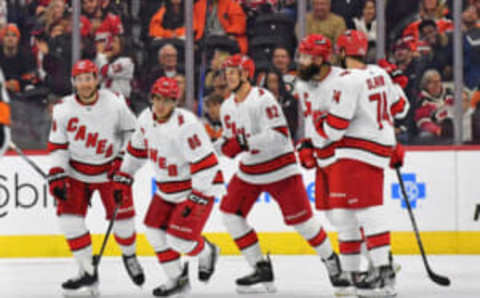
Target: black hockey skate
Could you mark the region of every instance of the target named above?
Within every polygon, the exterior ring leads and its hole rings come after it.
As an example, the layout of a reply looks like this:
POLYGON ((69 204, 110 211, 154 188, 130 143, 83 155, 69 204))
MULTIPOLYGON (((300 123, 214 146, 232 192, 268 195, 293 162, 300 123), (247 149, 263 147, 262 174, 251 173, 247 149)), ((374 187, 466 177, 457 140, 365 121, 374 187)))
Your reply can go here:
POLYGON ((237 288, 237 292, 241 294, 252 293, 273 293, 277 291, 273 283, 274 277, 271 261, 268 253, 266 260, 259 261, 255 266, 255 269, 253 273, 244 277, 240 278, 236 280, 237 288), (259 284, 263 287, 258 287, 259 284))
POLYGON ((354 283, 357 290, 357 294, 359 298, 382 297, 395 297, 397 294, 395 290, 395 283, 396 275, 394 269, 391 264, 377 267, 372 271, 367 274, 357 273, 352 273, 352 279, 354 283))
POLYGON ((180 276, 176 279, 175 284, 171 287, 167 288, 167 285, 162 285, 154 289, 153 290, 152 295, 158 297, 178 297, 188 293, 191 288, 189 279, 188 268, 188 263, 185 263, 183 270, 180 276))
POLYGON ((134 255, 128 256, 122 255, 122 258, 123 262, 128 274, 133 282, 138 286, 142 286, 145 280, 145 276, 142 267, 138 261, 136 254, 132 254, 134 255))
POLYGON ((351 296, 355 295, 355 288, 352 283, 349 277, 348 273, 342 271, 340 261, 338 256, 334 251, 331 256, 326 259, 322 259, 327 269, 328 274, 330 282, 334 288, 334 294, 339 297, 346 296, 351 296))
POLYGON ((199 260, 198 270, 198 277, 200 281, 207 283, 215 271, 215 267, 220 253, 220 248, 212 243, 205 239, 205 245, 207 245, 211 248, 211 252, 207 260, 199 260))
POLYGON ((96 270, 92 276, 86 272, 81 273, 79 276, 68 280, 61 285, 63 290, 64 290, 66 295, 78 292, 79 291, 86 290, 91 295, 95 297, 99 296, 98 283, 98 276, 96 270))

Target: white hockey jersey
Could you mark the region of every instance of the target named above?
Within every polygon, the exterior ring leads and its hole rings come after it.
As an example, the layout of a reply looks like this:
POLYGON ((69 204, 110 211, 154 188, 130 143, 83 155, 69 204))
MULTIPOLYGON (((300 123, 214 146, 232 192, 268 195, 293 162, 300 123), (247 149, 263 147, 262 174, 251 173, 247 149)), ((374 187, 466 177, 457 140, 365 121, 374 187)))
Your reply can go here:
POLYGON ((108 182, 107 173, 114 159, 124 147, 128 138, 136 128, 136 119, 124 101, 108 90, 102 89, 98 91, 97 100, 93 103, 88 105, 84 104, 74 95, 66 96, 53 108, 53 119, 49 136, 48 149, 50 153, 52 167, 63 167, 74 178, 84 182, 108 182))
POLYGON ((252 87, 244 101, 240 102, 236 102, 234 93, 222 103, 221 110, 221 118, 223 130, 223 141, 240 133, 246 136, 250 151, 241 153, 240 164, 239 163, 238 177, 247 182, 254 184, 265 184, 279 181, 286 178, 300 173, 287 123, 281 107, 270 92, 262 88, 252 87))
POLYGON ((138 126, 127 148, 127 152, 121 170, 132 175, 141 167, 148 158, 153 166, 156 183, 156 193, 162 198, 171 202, 180 202, 186 199, 187 195, 193 190, 208 196, 221 197, 226 193, 223 177, 215 151, 203 125, 194 114, 187 110, 176 107, 169 119, 162 123, 155 119, 154 113, 149 109, 142 112, 138 119, 138 126))
POLYGON ((101 80, 101 84, 102 88, 108 89, 116 93, 122 94, 126 99, 130 98, 132 87, 132 82, 134 75, 134 68, 135 66, 131 58, 127 57, 119 57, 110 63, 109 64, 105 54, 98 54, 95 61, 99 68, 102 79, 101 80))
POLYGON ((325 167, 329 165, 335 161, 334 152, 333 142, 320 136, 316 131, 314 124, 314 118, 327 113, 330 104, 330 100, 328 96, 332 91, 335 86, 333 83, 335 78, 339 76, 344 70, 338 67, 331 67, 329 74, 320 82, 311 81, 307 82, 297 79, 295 87, 294 94, 300 101, 303 113, 305 126, 304 128, 305 132, 304 137, 310 139, 315 149, 315 154, 318 166, 325 167))
MULTIPOLYGON (((365 70, 349 70, 341 74, 333 83, 335 87, 333 91, 329 96, 331 101, 327 117, 323 124, 323 132, 324 136, 335 143, 335 154, 337 159, 344 158, 355 159, 382 168, 388 166, 389 161, 393 147, 396 143, 391 109, 398 101, 397 90, 389 75, 381 68, 375 65, 369 65, 365 70)), ((403 110, 398 112, 403 113, 403 110)))

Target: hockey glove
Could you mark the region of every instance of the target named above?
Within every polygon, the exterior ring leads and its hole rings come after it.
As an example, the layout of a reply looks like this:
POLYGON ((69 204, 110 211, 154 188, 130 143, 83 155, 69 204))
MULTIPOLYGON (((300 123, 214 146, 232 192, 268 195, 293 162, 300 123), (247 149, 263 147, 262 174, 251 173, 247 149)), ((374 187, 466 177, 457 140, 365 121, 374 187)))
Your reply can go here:
POLYGON ((132 193, 132 186, 134 179, 132 176, 127 173, 123 172, 117 172, 117 173, 113 175, 112 179, 113 187, 113 194, 116 205, 120 205, 124 202, 123 201, 124 196, 130 196, 132 193))
POLYGON ((64 201, 67 199, 70 188, 70 184, 68 175, 66 174, 65 170, 59 167, 53 167, 49 172, 47 179, 49 186, 49 190, 51 194, 55 199, 64 201))
POLYGON ((221 148, 223 154, 231 158, 233 158, 243 151, 248 151, 248 146, 246 138, 244 134, 237 134, 236 136, 228 139, 225 139, 223 144, 221 148))
POLYGON ((314 147, 310 139, 301 139, 298 144, 297 146, 297 150, 299 154, 299 157, 301 165, 306 169, 310 169, 316 167, 316 160, 314 154, 314 147))
POLYGON ((187 196, 187 200, 182 203, 182 211, 181 215, 185 218, 194 213, 198 216, 209 210, 210 206, 213 202, 213 198, 205 195, 200 192, 194 190, 187 196))
POLYGON ((405 151, 404 147, 400 144, 398 143, 393 150, 390 161, 390 168, 394 169, 402 167, 404 162, 405 151))
POLYGON ((111 163, 110 168, 107 175, 108 179, 112 180, 114 175, 120 170, 123 159, 119 156, 120 157, 116 157, 111 163))

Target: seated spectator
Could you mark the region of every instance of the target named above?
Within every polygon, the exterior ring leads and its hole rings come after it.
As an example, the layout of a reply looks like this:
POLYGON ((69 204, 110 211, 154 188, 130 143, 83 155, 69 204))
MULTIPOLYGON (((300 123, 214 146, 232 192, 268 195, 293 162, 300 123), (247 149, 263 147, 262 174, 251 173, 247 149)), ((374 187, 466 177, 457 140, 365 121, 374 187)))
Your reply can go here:
POLYGON ((30 53, 20 48, 19 43, 21 36, 17 26, 13 23, 9 23, 4 27, 0 33, 0 38, 2 45, 0 52, 0 66, 3 71, 6 81, 5 86, 12 97, 16 94, 24 91, 26 86, 29 85, 34 77, 34 71, 35 67, 34 62, 30 53))
POLYGON ((475 124, 474 123, 475 120, 480 120, 480 119, 475 119, 474 114, 476 108, 471 106, 471 94, 468 89, 464 89, 462 93, 462 104, 463 112, 462 131, 463 143, 470 143, 473 141, 475 124))
POLYGON ((215 50, 214 55, 211 61, 210 62, 210 68, 205 78, 205 87, 208 91, 209 90, 214 87, 213 86, 213 80, 215 73, 221 70, 224 62, 231 55, 227 52, 219 50, 215 50))
POLYGON ((313 11, 308 13, 306 16, 306 35, 313 34, 321 34, 330 39, 330 40, 334 45, 338 37, 346 30, 346 26, 345 21, 342 17, 335 14, 331 12, 331 0, 312 0, 313 11))
POLYGON ((207 0, 197 0, 194 5, 194 22, 195 40, 199 40, 205 37, 205 32, 208 32, 208 35, 224 35, 236 40, 242 53, 247 53, 248 49, 248 43, 246 35, 246 16, 239 4, 233 0, 222 0, 208 1, 213 4, 209 7, 208 20, 207 17, 207 0))
POLYGON ((465 83, 468 88, 472 89, 480 83, 480 38, 479 15, 474 5, 469 5, 464 11, 462 15, 464 38, 464 44, 463 48, 464 52, 464 77, 465 83))
POLYGON ((223 70, 217 70, 213 75, 213 81, 212 86, 213 88, 209 95, 216 95, 220 96, 225 99, 230 95, 230 91, 229 91, 224 72, 223 70))
POLYGON ((145 90, 150 90, 151 85, 155 82, 156 79, 162 76, 165 76, 170 78, 174 77, 181 72, 181 71, 178 65, 178 52, 176 48, 171 44, 166 44, 160 48, 158 52, 158 64, 152 67, 152 68, 148 73, 146 77, 146 82, 145 90))
POLYGON ((415 110, 415 119, 419 132, 418 136, 421 138, 442 137, 453 138, 453 122, 454 96, 452 90, 445 88, 442 84, 442 79, 440 73, 436 70, 432 69, 425 72, 421 80, 421 91, 417 100, 417 106, 415 110))
POLYGON ((123 26, 120 16, 113 13, 108 10, 109 5, 109 1, 95 0, 82 0, 82 12, 88 22, 87 28, 90 28, 92 35, 95 35, 98 30, 103 31, 112 31, 119 26, 119 24, 123 26))
POLYGON ((42 15, 40 19, 41 21, 45 26, 45 30, 47 31, 51 31, 51 27, 60 22, 63 17, 67 14, 67 8, 68 8, 64 0, 52 0, 50 2, 42 15))
MULTIPOLYGON (((412 36, 416 42, 420 37, 419 28, 420 23, 424 20, 432 20, 436 23, 438 32, 442 33, 453 30, 453 22, 450 20, 444 17, 447 12, 446 8, 443 3, 440 2, 440 0, 422 0, 419 7, 419 14, 418 12, 417 20, 408 25, 403 32, 403 36, 412 36)), ((416 44, 414 50, 416 50, 416 44)))
POLYGON ((101 87, 108 89, 115 93, 120 94, 130 103, 130 100, 135 66, 133 60, 130 56, 126 47, 125 37, 123 34, 123 27, 119 26, 115 30, 103 32, 101 31, 97 31, 96 39, 97 55, 95 61, 99 68, 100 72, 100 77, 101 87))
POLYGON ((223 102, 224 98, 217 94, 213 94, 209 96, 205 102, 206 112, 202 120, 203 120, 207 133, 212 141, 214 141, 221 137, 222 133, 222 127, 220 117, 220 108, 223 102))
POLYGON ((274 68, 270 68, 265 74, 265 78, 264 82, 262 86, 270 91, 274 96, 281 106, 284 113, 286 117, 289 129, 291 135, 294 140, 296 139, 296 133, 298 125, 298 103, 294 96, 287 92, 283 78, 282 73, 278 70, 274 68))
POLYGON ((184 7, 184 0, 167 0, 164 4, 151 19, 149 29, 149 33, 150 37, 155 38, 178 38, 185 39, 184 7))
POLYGON ((354 28, 359 31, 364 32, 368 38, 369 43, 375 43, 377 38, 376 37, 376 32, 377 28, 376 21, 376 7, 375 0, 366 0, 362 12, 362 16, 353 18, 354 28))
POLYGON ((282 74, 282 78, 287 92, 292 93, 296 76, 296 69, 292 64, 292 60, 289 51, 286 47, 282 46, 278 46, 273 50, 272 61, 272 65, 282 74))
POLYGON ((420 63, 427 69, 436 69, 441 73, 444 80, 448 81, 452 79, 452 66, 453 62, 450 54, 451 52, 449 40, 446 34, 438 32, 436 24, 433 20, 424 20, 419 25, 420 39, 417 43, 417 50, 420 55, 420 63))
POLYGON ((345 21, 346 25, 348 29, 355 29, 354 18, 359 18, 362 12, 362 7, 364 7, 364 0, 335 0, 331 2, 331 11, 336 14, 342 17, 345 21))
POLYGON ((186 88, 185 80, 185 76, 179 73, 177 73, 174 77, 177 82, 179 89, 179 97, 177 101, 177 106, 180 107, 186 107, 186 93, 185 86, 186 88))

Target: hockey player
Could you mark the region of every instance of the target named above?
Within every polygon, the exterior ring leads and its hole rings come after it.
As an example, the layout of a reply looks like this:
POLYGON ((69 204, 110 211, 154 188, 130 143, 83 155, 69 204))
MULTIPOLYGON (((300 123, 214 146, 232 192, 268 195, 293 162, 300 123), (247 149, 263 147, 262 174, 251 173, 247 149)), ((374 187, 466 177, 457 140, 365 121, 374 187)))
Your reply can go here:
POLYGON ((249 83, 254 73, 254 65, 252 60, 246 56, 238 54, 228 58, 224 64, 228 86, 232 93, 221 106, 221 116, 223 135, 218 144, 222 153, 231 158, 240 155, 239 169, 229 183, 226 196, 222 200, 220 208, 222 212, 225 226, 249 264, 254 269, 253 273, 236 280, 237 290, 241 293, 262 290, 269 292, 275 292, 273 270, 269 257, 263 258, 255 230, 247 223, 246 218, 261 192, 269 192, 279 204, 285 223, 296 229, 317 252, 325 263, 332 283, 341 274, 336 254, 332 250, 329 239, 318 218, 313 215, 297 162, 287 124, 281 108, 270 92, 264 89, 253 86, 249 83))
POLYGON ((363 33, 354 30, 343 33, 337 40, 337 49, 341 64, 348 70, 335 80, 335 89, 326 97, 330 99, 330 106, 327 115, 323 115, 314 120, 317 134, 334 143, 336 161, 328 167, 328 195, 322 203, 328 218, 338 231, 342 266, 345 271, 351 272, 351 277, 359 296, 394 296, 396 293, 394 288, 395 276, 390 255, 390 234, 383 217, 383 170, 389 163, 397 165, 402 163, 403 157, 400 150, 394 150, 396 142, 392 121, 392 111, 397 110, 402 104, 393 89, 393 84, 388 74, 378 66, 364 64, 364 58, 367 52, 368 42, 363 33), (360 273, 360 249, 362 237, 359 227, 363 227, 368 250, 374 266, 373 274, 360 273))
POLYGON ((0 159, 2 155, 3 157, 4 152, 8 149, 10 141, 10 127, 11 121, 9 101, 9 96, 4 84, 5 84, 5 79, 3 73, 0 68, 0 159))
POLYGON ((152 86, 150 94, 152 108, 146 110, 139 116, 137 128, 128 146, 127 154, 120 171, 114 176, 115 190, 128 192, 133 182, 134 173, 149 159, 155 171, 156 190, 145 217, 146 234, 168 278, 167 282, 153 290, 153 296, 166 297, 186 293, 191 289, 188 274, 188 262, 181 266, 180 253, 199 257, 198 277, 200 281, 207 282, 213 273, 219 253, 219 248, 200 235, 214 205, 214 198, 223 196, 226 192, 221 170, 211 142, 201 122, 189 111, 175 106, 179 96, 179 86, 174 78, 161 77, 152 86))
POLYGON ((98 191, 105 209, 107 219, 111 219, 116 203, 120 206, 113 229, 114 236, 122 251, 122 258, 126 269, 133 282, 140 286, 144 281, 144 274, 136 256, 136 234, 134 224, 134 208, 131 189, 124 191, 123 196, 114 196, 110 178, 121 164, 120 154, 136 125, 135 118, 124 102, 108 90, 98 90, 98 69, 91 60, 80 60, 72 67, 72 80, 75 90, 74 94, 66 97, 53 108, 53 118, 48 145, 52 166, 49 172, 48 181, 51 194, 58 200, 57 213, 60 227, 80 268, 80 275, 63 283, 61 287, 69 292, 85 288, 95 292, 98 284, 98 275, 92 256, 91 236, 85 224, 85 217, 93 192, 98 191))

